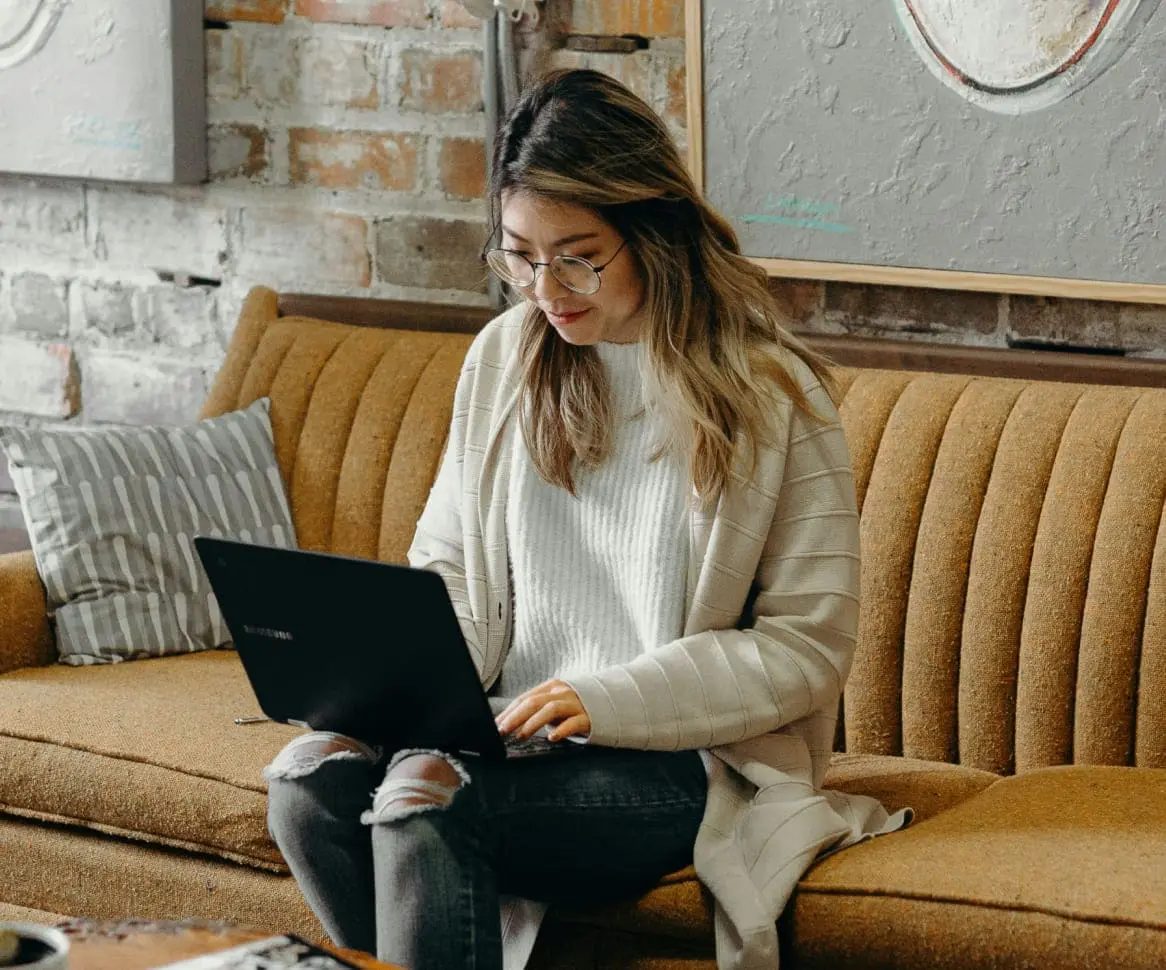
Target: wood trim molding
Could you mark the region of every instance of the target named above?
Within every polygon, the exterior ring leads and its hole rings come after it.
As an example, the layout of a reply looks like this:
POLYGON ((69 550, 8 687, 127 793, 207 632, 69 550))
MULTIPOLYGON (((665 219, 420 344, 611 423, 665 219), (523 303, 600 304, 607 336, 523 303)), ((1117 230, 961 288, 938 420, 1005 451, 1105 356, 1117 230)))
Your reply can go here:
POLYGON ((686 76, 688 151, 688 167, 699 192, 704 192, 703 107, 703 43, 702 0, 686 0, 685 14, 686 34, 686 76))
POLYGON ((301 316, 360 326, 474 334, 499 313, 495 309, 485 307, 354 297, 288 293, 279 295, 279 316, 301 316))
POLYGON ((1158 285, 957 271, 948 271, 842 263, 750 257, 751 261, 763 268, 770 277, 806 279, 941 289, 1154 304, 1166 304, 1166 285, 1158 285))
POLYGON ((909 341, 800 333, 800 337, 839 366, 881 369, 967 374, 978 376, 1093 384, 1148 387, 1166 387, 1166 360, 1131 359, 1118 356, 1065 351, 1010 348, 983 348, 909 341))

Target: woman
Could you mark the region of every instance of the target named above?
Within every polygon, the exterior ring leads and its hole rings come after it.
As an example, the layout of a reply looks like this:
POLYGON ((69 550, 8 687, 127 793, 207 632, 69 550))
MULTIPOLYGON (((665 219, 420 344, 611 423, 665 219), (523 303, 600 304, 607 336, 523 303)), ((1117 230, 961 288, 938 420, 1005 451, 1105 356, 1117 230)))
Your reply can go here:
POLYGON ((504 735, 522 740, 542 731, 564 751, 489 764, 433 752, 380 753, 354 740, 316 733, 297 739, 270 768, 270 828, 315 913, 335 940, 416 970, 522 966, 544 905, 635 895, 691 861, 716 900, 718 962, 724 967, 773 967, 778 956, 774 920, 802 872, 818 853, 897 826, 874 800, 819 792, 833 737, 839 698, 854 650, 859 576, 857 512, 846 446, 819 359, 784 330, 762 273, 740 256, 734 232, 701 200, 660 118, 619 83, 594 71, 555 72, 523 94, 499 135, 490 192, 494 231, 488 265, 526 298, 478 335, 463 365, 446 452, 410 551, 410 563, 443 576, 504 735))

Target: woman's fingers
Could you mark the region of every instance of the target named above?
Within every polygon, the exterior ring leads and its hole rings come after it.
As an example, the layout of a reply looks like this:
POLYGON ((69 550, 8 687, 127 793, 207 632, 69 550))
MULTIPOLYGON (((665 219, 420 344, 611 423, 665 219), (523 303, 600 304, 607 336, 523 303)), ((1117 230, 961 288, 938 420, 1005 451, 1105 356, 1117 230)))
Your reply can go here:
POLYGON ((525 721, 517 733, 519 737, 524 738, 532 736, 543 727, 551 724, 555 724, 579 713, 579 707, 565 700, 548 700, 525 721))
POLYGON ((517 696, 496 718, 499 729, 505 733, 516 724, 530 716, 533 712, 565 691, 574 697, 574 691, 561 681, 551 680, 538 685, 517 696))
POLYGON ((505 734, 514 733, 521 738, 529 737, 545 726, 553 724, 558 725, 553 734, 553 739, 558 740, 572 734, 587 734, 590 730, 590 722, 580 700, 574 690, 561 681, 553 680, 537 686, 517 697, 495 720, 500 732, 505 734))
POLYGON ((558 725, 548 734, 548 738, 553 741, 560 741, 572 736, 585 736, 589 734, 591 729, 590 719, 586 714, 582 713, 569 718, 558 725))

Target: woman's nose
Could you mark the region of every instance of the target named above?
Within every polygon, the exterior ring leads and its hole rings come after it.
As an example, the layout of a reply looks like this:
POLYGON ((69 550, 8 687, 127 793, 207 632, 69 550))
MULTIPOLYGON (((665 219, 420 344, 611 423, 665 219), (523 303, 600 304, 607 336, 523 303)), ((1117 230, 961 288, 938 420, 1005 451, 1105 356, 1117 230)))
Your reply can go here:
POLYGON ((556 279, 549 266, 541 265, 535 269, 535 278, 530 288, 537 300, 550 301, 568 291, 565 287, 556 279))

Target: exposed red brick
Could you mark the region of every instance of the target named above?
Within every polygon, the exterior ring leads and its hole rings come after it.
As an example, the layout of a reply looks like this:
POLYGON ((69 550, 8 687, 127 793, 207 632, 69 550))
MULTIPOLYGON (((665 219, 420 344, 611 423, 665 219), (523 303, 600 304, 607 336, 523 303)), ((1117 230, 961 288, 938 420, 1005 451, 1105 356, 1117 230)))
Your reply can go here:
POLYGON ((246 21, 272 23, 281 23, 285 18, 289 0, 234 0, 234 2, 212 2, 207 5, 205 17, 210 20, 227 21, 246 21))
POLYGON ((484 197, 486 163, 484 141, 477 139, 449 138, 442 141, 439 152, 438 164, 441 187, 448 194, 465 199, 484 197))
POLYGON ((783 312, 787 315, 792 326, 799 327, 821 315, 824 302, 824 284, 820 282, 777 278, 771 277, 768 281, 769 290, 774 296, 783 312))
POLYGON ((681 0, 573 0, 570 21, 570 32, 584 34, 635 35, 647 37, 684 37, 685 3, 681 0))
POLYGON ((408 110, 416 110, 431 113, 476 111, 481 109, 481 57, 475 53, 455 54, 434 54, 423 50, 412 49, 402 52, 402 107, 408 110))
POLYGON ((961 331, 984 334, 994 333, 998 327, 1000 299, 997 294, 989 293, 924 289, 889 286, 873 286, 831 282, 826 285, 825 311, 827 320, 852 332, 867 331, 897 331, 927 333, 942 333, 961 331))
POLYGON ((418 139, 415 135, 293 128, 289 131, 290 173, 292 183, 306 183, 326 188, 410 191, 415 187, 418 149, 418 139))
POLYGON ((1009 297, 1009 331, 1016 338, 1087 347, 1118 347, 1120 342, 1118 336, 1119 304, 1099 301, 1013 295, 1009 297))
POLYGON ((470 14, 458 0, 442 0, 440 11, 441 25, 446 28, 476 28, 481 26, 482 20, 470 14))
POLYGON ((687 107, 686 70, 683 63, 677 63, 668 71, 667 80, 667 97, 664 112, 666 118, 681 126, 687 126, 687 107))
POLYGON ((391 27, 424 27, 429 21, 426 0, 296 0, 296 13, 317 22, 330 22, 391 27))

